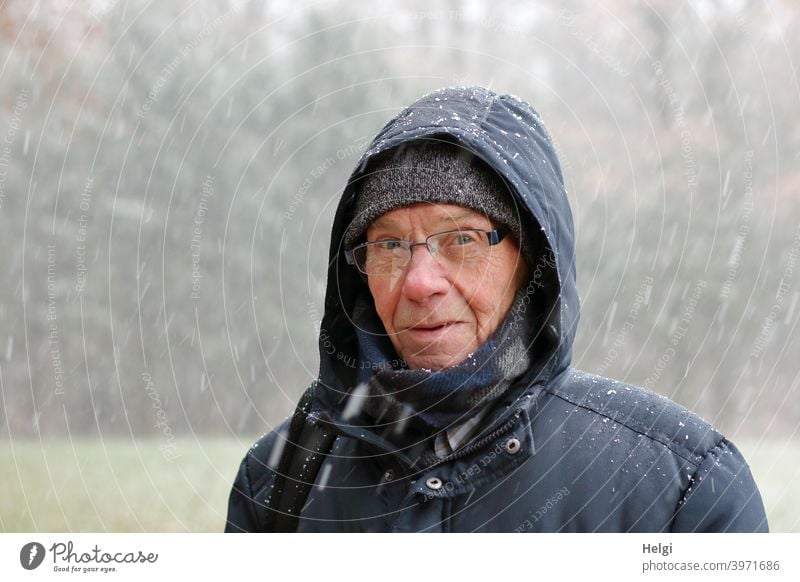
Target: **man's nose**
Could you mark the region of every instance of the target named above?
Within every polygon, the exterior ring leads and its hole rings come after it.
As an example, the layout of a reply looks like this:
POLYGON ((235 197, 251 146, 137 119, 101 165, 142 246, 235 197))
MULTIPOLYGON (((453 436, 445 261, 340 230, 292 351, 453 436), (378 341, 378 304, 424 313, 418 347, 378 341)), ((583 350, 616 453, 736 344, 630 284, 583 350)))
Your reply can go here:
POLYGON ((403 294, 408 298, 417 302, 423 302, 431 296, 441 293, 447 293, 451 283, 446 276, 446 272, 442 265, 434 258, 425 244, 412 247, 412 254, 406 269, 403 285, 403 294))

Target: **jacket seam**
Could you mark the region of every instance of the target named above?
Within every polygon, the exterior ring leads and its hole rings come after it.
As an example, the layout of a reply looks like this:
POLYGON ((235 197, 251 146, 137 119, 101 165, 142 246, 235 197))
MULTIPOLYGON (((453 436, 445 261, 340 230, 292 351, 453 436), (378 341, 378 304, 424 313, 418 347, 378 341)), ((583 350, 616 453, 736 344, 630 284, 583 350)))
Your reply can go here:
POLYGON ((696 453, 691 453, 688 449, 680 450, 679 445, 674 441, 665 439, 657 438, 657 435, 649 434, 645 431, 639 428, 630 425, 628 421, 622 421, 594 408, 588 406, 580 402, 577 402, 560 393, 548 389, 547 392, 556 397, 573 405, 589 411, 613 421, 623 426, 634 433, 639 434, 662 445, 678 456, 698 468, 705 457, 711 449, 702 454, 696 453), (687 456, 691 454, 694 458, 687 456))
POLYGON ((703 457, 700 463, 697 464, 694 471, 688 480, 685 488, 682 488, 677 504, 670 527, 670 533, 673 533, 677 521, 682 507, 688 499, 688 490, 696 481, 696 477, 703 463, 708 457, 712 455, 716 458, 720 456, 715 452, 719 449, 721 449, 723 444, 727 439, 723 436, 714 446, 709 449, 703 457))

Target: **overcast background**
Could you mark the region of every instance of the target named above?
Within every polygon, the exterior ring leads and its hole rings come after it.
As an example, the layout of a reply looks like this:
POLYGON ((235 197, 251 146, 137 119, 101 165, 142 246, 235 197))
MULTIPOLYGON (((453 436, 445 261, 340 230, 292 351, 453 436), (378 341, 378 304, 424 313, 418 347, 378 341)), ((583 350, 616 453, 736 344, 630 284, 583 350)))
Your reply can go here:
POLYGON ((800 351, 797 328, 800 312, 800 90, 797 73, 799 9, 793 0, 466 2, 238 2, 0 1, 0 241, 4 256, 0 286, 0 486, 11 493, 0 501, 0 530, 220 530, 235 466, 253 439, 284 419, 315 375, 330 226, 343 183, 371 137, 400 109, 431 89, 474 83, 519 96, 537 108, 557 143, 575 216, 582 317, 572 363, 581 368, 647 387, 679 402, 712 422, 744 450, 764 495, 773 530, 800 531, 800 351), (175 483, 191 483, 189 500, 174 493, 175 483), (29 502, 33 491, 44 498, 40 508, 29 502))

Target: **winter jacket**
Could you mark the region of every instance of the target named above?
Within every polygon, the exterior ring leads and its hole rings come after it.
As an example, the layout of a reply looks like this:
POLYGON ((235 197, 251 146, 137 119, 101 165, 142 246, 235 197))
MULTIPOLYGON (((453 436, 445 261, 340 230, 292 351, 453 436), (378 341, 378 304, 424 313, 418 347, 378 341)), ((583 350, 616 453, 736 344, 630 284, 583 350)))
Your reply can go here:
MULTIPOLYGON (((762 501, 748 466, 736 447, 700 417, 657 393, 570 368, 571 354, 579 316, 573 223, 555 147, 535 110, 518 98, 474 87, 441 89, 423 97, 386 124, 359 161, 339 202, 332 229, 327 293, 320 335, 320 374, 313 388, 307 421, 335 434, 332 449, 323 461, 298 522, 298 532, 745 532, 768 531, 762 501), (369 427, 342 420, 343 398, 356 384, 358 351, 350 315, 357 295, 364 292, 364 281, 343 259, 340 240, 351 219, 358 180, 377 154, 421 138, 451 139, 470 150, 504 177, 529 225, 540 231, 555 260, 540 264, 543 325, 534 362, 495 405, 471 440, 446 458, 419 471, 404 451, 369 427)), ((230 496, 226 531, 265 531, 276 466, 288 426, 288 420, 256 442, 243 458, 230 496)))

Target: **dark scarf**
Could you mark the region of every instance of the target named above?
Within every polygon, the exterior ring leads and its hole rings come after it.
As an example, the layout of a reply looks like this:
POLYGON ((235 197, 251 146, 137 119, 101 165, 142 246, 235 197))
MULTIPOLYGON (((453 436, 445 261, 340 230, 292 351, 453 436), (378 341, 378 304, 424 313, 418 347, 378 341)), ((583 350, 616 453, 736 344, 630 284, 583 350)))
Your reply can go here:
POLYGON ((529 297, 525 297, 526 286, 522 286, 505 319, 495 332, 479 349, 457 365, 438 371, 419 369, 409 369, 397 355, 369 299, 363 298, 357 302, 353 317, 357 331, 361 369, 359 373, 359 385, 351 394, 345 410, 346 417, 363 410, 377 424, 395 423, 395 431, 400 432, 407 423, 421 432, 430 434, 467 419, 504 394, 514 380, 528 368, 537 319, 529 297))

